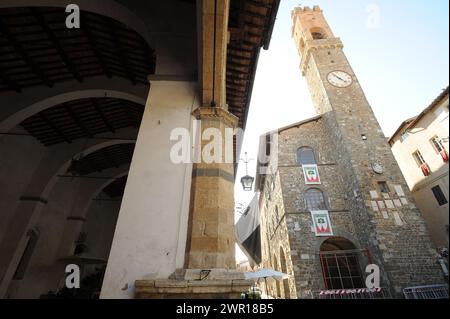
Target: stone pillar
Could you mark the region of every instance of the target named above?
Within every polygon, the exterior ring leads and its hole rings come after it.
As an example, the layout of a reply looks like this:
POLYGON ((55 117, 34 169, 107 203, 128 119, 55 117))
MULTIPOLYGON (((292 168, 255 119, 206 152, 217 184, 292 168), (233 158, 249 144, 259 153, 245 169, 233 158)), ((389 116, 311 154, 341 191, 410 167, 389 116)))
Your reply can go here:
POLYGON ((200 162, 194 165, 192 177, 191 198, 191 207, 188 240, 186 265, 188 269, 209 269, 213 268, 236 269, 235 256, 234 212, 234 174, 232 134, 226 133, 226 129, 233 131, 237 124, 238 118, 221 108, 207 107, 201 107, 194 111, 194 115, 201 124, 200 135, 205 138, 198 144, 202 146, 197 152, 210 153, 207 147, 215 142, 208 140, 212 128, 216 130, 217 135, 212 135, 216 142, 214 151, 221 154, 211 154, 220 159, 218 163, 206 163, 204 156, 209 154, 202 154, 200 162), (232 141, 226 141, 227 135, 232 141), (226 154, 230 162, 226 163, 226 154))
POLYGON ((215 107, 200 107, 193 112, 201 127, 198 131, 198 137, 203 139, 197 144, 197 155, 202 154, 201 158, 197 156, 196 163, 193 168, 192 179, 189 224, 187 239, 185 269, 177 269, 168 280, 137 280, 136 285, 136 297, 154 299, 166 298, 189 299, 213 298, 228 299, 236 299, 252 285, 253 281, 244 279, 244 274, 236 270, 235 255, 234 205, 233 129, 237 124, 237 118, 226 110, 215 107), (217 160, 209 163, 208 155, 217 160), (226 129, 232 130, 227 134, 226 129))
POLYGON ((203 136, 205 140, 197 139, 197 155, 211 151, 213 161, 209 161, 203 156, 198 157, 193 167, 189 211, 189 226, 187 231, 186 256, 183 269, 178 268, 171 276, 169 280, 138 280, 135 284, 136 298, 237 298, 251 286, 253 282, 244 280, 244 275, 236 270, 235 255, 234 210, 234 188, 233 133, 229 134, 228 145, 225 138, 227 129, 233 130, 237 125, 238 119, 226 110, 226 61, 228 30, 229 0, 197 0, 199 35, 199 75, 201 102, 202 107, 197 108, 192 114, 200 121, 201 129, 197 131, 199 139, 203 136))
POLYGON ((188 241, 187 243, 185 268, 192 269, 235 269, 234 244, 235 240, 234 229, 234 170, 232 134, 230 144, 226 145, 226 130, 236 128, 238 124, 238 118, 227 111, 226 98, 226 71, 228 32, 229 0, 218 1, 214 0, 198 0, 197 4, 199 24, 200 68, 200 90, 202 105, 192 113, 201 124, 197 146, 199 155, 193 168, 188 241), (213 144, 218 143, 214 149, 214 162, 209 161, 201 156, 202 152, 208 152, 208 146, 213 144), (211 129, 216 129, 217 137, 211 129), (205 139, 200 138, 204 135, 205 139))
POLYGON ((141 124, 122 202, 101 293, 101 298, 134 298, 134 284, 137 279, 166 279, 178 268, 184 265, 192 167, 190 163, 174 163, 171 158, 171 149, 177 144, 177 140, 171 141, 171 134, 174 129, 183 129, 190 132, 193 120, 191 113, 198 105, 198 88, 196 83, 184 81, 151 81, 151 88, 141 124))

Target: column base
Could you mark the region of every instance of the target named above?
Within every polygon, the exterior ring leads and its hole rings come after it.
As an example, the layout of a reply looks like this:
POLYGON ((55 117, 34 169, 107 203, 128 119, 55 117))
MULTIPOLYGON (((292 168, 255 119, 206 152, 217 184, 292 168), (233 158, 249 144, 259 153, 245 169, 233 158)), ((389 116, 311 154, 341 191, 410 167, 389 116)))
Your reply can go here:
POLYGON ((172 275, 172 279, 142 280, 135 281, 135 295, 137 299, 240 299, 242 293, 245 293, 253 284, 254 280, 245 280, 243 273, 234 270, 216 269, 204 270, 196 269, 188 269, 184 270, 178 270, 172 275))

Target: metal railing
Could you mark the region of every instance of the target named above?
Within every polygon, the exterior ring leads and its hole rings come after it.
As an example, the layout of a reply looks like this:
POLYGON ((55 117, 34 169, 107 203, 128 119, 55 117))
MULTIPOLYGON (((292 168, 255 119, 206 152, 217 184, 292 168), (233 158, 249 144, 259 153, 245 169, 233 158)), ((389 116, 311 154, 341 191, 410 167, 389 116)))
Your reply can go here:
POLYGON ((328 290, 324 290, 316 291, 312 293, 314 299, 391 299, 392 297, 388 288, 375 288, 371 289, 367 288, 357 288, 355 289, 346 289, 328 290))
POLYGON ((448 285, 427 285, 429 286, 425 286, 409 287, 402 290, 406 299, 448 299, 449 297, 448 285))

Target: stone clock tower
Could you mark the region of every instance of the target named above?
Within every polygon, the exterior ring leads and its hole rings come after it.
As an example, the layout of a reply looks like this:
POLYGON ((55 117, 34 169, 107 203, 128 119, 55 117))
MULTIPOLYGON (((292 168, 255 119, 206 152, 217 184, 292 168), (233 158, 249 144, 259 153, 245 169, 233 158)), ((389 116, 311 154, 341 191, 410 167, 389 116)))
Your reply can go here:
POLYGON ((360 245, 370 250, 374 262, 380 266, 382 284, 391 287, 394 293, 400 294, 402 288, 417 285, 443 282, 442 274, 436 259, 436 252, 430 241, 428 233, 420 213, 415 204, 384 135, 367 100, 358 80, 343 51, 343 45, 340 39, 335 36, 325 19, 321 9, 317 5, 313 8, 295 8, 292 13, 293 25, 292 34, 301 57, 301 72, 306 77, 316 111, 323 119, 328 131, 328 136, 335 149, 333 161, 341 168, 344 181, 345 198, 360 245))

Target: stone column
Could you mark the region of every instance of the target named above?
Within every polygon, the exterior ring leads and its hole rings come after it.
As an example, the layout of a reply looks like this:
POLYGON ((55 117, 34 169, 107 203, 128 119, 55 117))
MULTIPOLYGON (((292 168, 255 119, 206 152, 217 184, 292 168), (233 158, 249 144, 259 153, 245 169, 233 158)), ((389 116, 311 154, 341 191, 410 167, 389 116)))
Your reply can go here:
POLYGON ((200 162, 194 165, 192 177, 189 232, 188 237, 186 268, 191 269, 210 269, 214 268, 229 269, 236 269, 235 256, 234 212, 234 175, 232 134, 226 133, 226 129, 233 131, 237 124, 238 118, 222 108, 202 107, 195 110, 193 114, 201 124, 200 134, 203 138, 199 144, 201 148, 196 152, 202 152, 200 162), (206 155, 212 155, 221 160, 213 163, 207 162, 206 155), (215 130, 218 135, 212 135, 213 140, 209 140, 209 133, 214 133, 211 129, 215 130), (217 146, 210 154, 208 145, 217 146), (227 144, 226 137, 231 140, 227 144))
POLYGON ((138 280, 135 284, 136 298, 237 298, 252 285, 252 281, 244 280, 244 275, 236 270, 235 255, 234 210, 234 187, 233 134, 229 134, 228 145, 225 138, 227 129, 233 130, 237 125, 239 119, 227 111, 226 98, 226 61, 228 30, 229 0, 197 0, 199 36, 199 75, 201 102, 202 107, 197 108, 192 114, 201 123, 197 135, 197 155, 203 154, 195 162, 193 168, 189 207, 189 214, 184 269, 179 268, 171 275, 169 280, 138 280), (211 161, 204 157, 211 151, 211 161))
POLYGON ((173 129, 181 129, 190 132, 193 118, 191 114, 198 104, 197 83, 184 81, 151 81, 151 88, 139 132, 118 219, 101 293, 101 298, 134 298, 134 282, 138 279, 166 279, 179 268, 184 265, 192 167, 191 163, 174 163, 171 158, 171 151, 178 140, 171 140, 173 129))
POLYGON ((201 107, 192 112, 202 127, 197 131, 198 138, 204 137, 197 145, 197 155, 201 154, 201 159, 197 156, 197 160, 193 167, 191 188, 189 222, 186 247, 185 269, 177 269, 168 280, 137 280, 136 285, 136 297, 153 299, 164 298, 194 299, 205 298, 236 299, 252 285, 254 281, 244 280, 244 274, 236 270, 235 255, 234 204, 233 128, 237 125, 237 118, 223 108, 211 107, 201 107), (209 155, 218 160, 212 163, 208 159, 209 155), (231 134, 226 132, 227 128, 231 130, 231 134))

